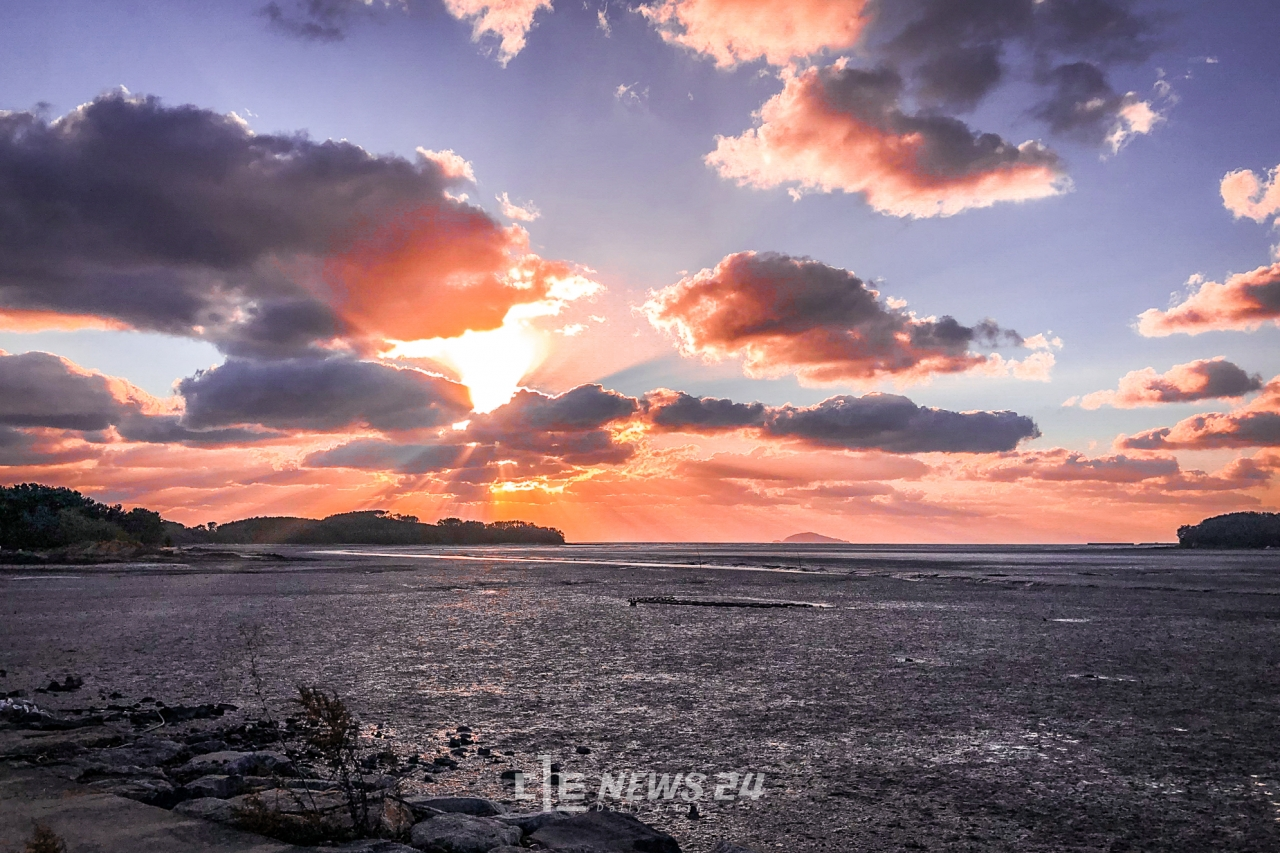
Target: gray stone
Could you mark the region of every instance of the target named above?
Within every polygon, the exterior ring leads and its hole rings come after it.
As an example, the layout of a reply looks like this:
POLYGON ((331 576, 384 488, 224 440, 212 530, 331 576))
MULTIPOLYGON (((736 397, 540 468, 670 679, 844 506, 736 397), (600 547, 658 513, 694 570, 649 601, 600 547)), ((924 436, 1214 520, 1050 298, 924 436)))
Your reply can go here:
POLYGON ((571 817, 570 813, 558 811, 540 811, 529 813, 507 814, 496 816, 495 820, 517 827, 525 834, 532 834, 542 827, 550 823, 567 819, 571 817))
POLYGON ((248 752, 220 751, 197 756, 175 770, 174 775, 180 779, 193 779, 208 775, 271 775, 290 776, 294 775, 294 767, 290 759, 281 753, 269 751, 248 752))
POLYGON ((572 851, 593 851, 597 853, 680 853, 680 848, 674 838, 643 823, 632 815, 619 812, 589 811, 563 820, 550 822, 532 833, 531 838, 549 850, 572 851))
POLYGON ((164 764, 184 758, 191 754, 186 747, 171 740, 157 737, 142 737, 131 744, 103 752, 115 755, 116 761, 139 766, 152 766, 164 764))
POLYGON ((401 798, 403 802, 413 810, 415 814, 456 813, 480 817, 491 817, 504 814, 508 811, 502 804, 485 798, 464 796, 413 796, 401 798))
MULTIPOLYGON (((400 843, 384 839, 362 839, 343 844, 333 849, 345 853, 421 853, 417 849, 400 843)), ((529 853, 521 848, 514 849, 520 849, 522 853, 529 853)))
POLYGON ((180 798, 173 786, 165 780, 144 779, 107 779, 93 783, 88 787, 94 790, 112 794, 150 805, 165 808, 172 806, 180 798))
POLYGON ((414 825, 410 834, 412 846, 428 853, 486 853, 496 847, 517 845, 523 833, 517 828, 492 819, 454 813, 445 813, 431 818, 414 825))
POLYGON ((721 839, 712 850, 711 853, 755 853, 751 849, 722 840, 721 839))
POLYGON ((247 792, 245 777, 216 774, 201 777, 184 785, 182 790, 185 795, 192 799, 210 798, 229 799, 247 792))
POLYGON ((172 811, 185 816, 226 824, 232 824, 235 819, 235 805, 229 801, 215 798, 200 798, 179 803, 172 811))

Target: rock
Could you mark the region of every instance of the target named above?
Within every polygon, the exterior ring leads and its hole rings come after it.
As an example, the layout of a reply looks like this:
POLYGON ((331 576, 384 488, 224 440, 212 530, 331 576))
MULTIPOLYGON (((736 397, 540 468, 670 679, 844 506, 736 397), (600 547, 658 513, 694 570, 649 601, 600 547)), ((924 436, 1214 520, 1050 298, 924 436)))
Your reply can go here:
MULTIPOLYGON (((346 853, 421 853, 414 848, 397 842, 384 839, 363 839, 349 842, 332 849, 346 853)), ((529 853, 520 848, 516 849, 521 849, 521 853, 529 853)))
POLYGON ((555 811, 541 811, 528 813, 498 815, 494 819, 506 824, 518 827, 524 834, 529 835, 546 825, 553 822, 565 820, 572 816, 569 812, 555 811))
POLYGON ((576 753, 580 755, 589 755, 592 751, 589 747, 585 746, 578 746, 576 749, 576 753))
POLYGON ((100 755, 108 755, 112 757, 101 759, 110 763, 123 763, 141 766, 152 766, 164 764, 185 758, 190 754, 186 747, 171 740, 157 737, 143 737, 128 745, 106 751, 100 755))
POLYGON ((723 840, 720 840, 712 850, 711 853, 755 853, 752 850, 723 840))
POLYGON ((34 735, 14 733, 0 744, 0 757, 23 759, 44 764, 67 759, 84 754, 87 750, 115 745, 121 742, 119 734, 104 727, 82 729, 63 733, 34 735))
POLYGON ((451 769, 458 767, 458 762, 455 760, 446 756, 438 756, 432 760, 436 766, 451 769))
POLYGON ((201 798, 183 802, 176 805, 172 811, 188 817, 203 819, 219 823, 229 824, 234 822, 236 810, 235 805, 228 801, 215 798, 201 798))
POLYGON ((379 818, 380 836, 401 837, 408 833, 416 821, 420 819, 408 805, 400 801, 388 798, 381 801, 381 810, 379 818))
POLYGON ((162 779, 135 779, 107 779, 92 783, 88 787, 94 790, 115 795, 162 808, 169 808, 175 805, 181 797, 170 783, 162 779))
MULTIPOLYGON (((227 799, 247 793, 255 787, 248 783, 246 777, 216 774, 201 777, 182 786, 182 793, 191 799, 210 798, 227 799)), ((264 777, 251 777, 258 780, 264 777)), ((267 785, 258 788, 271 787, 267 785)))
POLYGON ((294 766, 289 758, 281 753, 269 751, 248 752, 220 751, 197 756, 175 770, 174 775, 180 779, 193 779, 208 775, 270 775, 291 776, 295 774, 294 766))
POLYGON ((215 752, 226 751, 230 748, 225 741, 219 740, 202 740, 191 744, 188 747, 193 755, 202 755, 215 752))
POLYGON ((454 813, 433 817, 414 825, 410 833, 411 842, 414 847, 427 853, 486 853, 496 847, 518 845, 522 835, 520 829, 492 819, 454 813))
POLYGON ((490 817, 504 814, 508 811, 502 804, 485 798, 464 796, 413 796, 400 799, 417 814, 457 813, 480 817, 490 817))
POLYGON ((590 850, 594 853, 680 853, 680 848, 674 838, 645 824, 630 814, 619 812, 591 811, 548 823, 531 834, 532 839, 547 849, 569 851, 590 850))

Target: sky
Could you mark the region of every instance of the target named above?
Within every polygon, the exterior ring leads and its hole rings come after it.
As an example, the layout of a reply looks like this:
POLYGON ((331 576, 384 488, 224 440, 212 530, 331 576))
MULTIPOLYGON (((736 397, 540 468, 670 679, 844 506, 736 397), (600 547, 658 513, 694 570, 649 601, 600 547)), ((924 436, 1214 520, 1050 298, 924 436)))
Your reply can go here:
POLYGON ((0 3, 6 49, 0 52, 0 481, 66 485, 109 503, 148 507, 184 523, 381 509, 424 518, 520 519, 561 528, 571 541, 772 541, 806 530, 861 543, 1171 542, 1178 526, 1224 512, 1277 509, 1280 462, 1280 54, 1280 6, 1259 0, 1222 4, 1198 0, 255 0, 52 3, 0 3))

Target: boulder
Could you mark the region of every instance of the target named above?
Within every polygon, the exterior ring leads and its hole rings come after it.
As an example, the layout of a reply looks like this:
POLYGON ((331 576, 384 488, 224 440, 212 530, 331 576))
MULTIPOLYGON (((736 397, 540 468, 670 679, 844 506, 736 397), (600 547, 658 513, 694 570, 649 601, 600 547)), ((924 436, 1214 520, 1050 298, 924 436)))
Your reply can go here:
POLYGON ((531 834, 531 838, 548 850, 577 851, 591 851, 595 853, 680 853, 680 848, 674 838, 645 824, 632 815, 620 812, 604 811, 590 811, 546 824, 531 834))
MULTIPOLYGON (((333 849, 342 853, 421 853, 416 849, 397 842, 384 839, 362 839, 345 843, 333 849)), ((521 848, 515 848, 521 850, 521 853, 529 853, 521 848)))
POLYGON ((497 815, 494 819, 506 824, 518 827, 524 834, 532 834, 542 827, 550 823, 567 819, 572 816, 571 813, 559 811, 540 811, 538 812, 497 815))
POLYGON ((235 822, 236 808, 234 804, 228 801, 215 798, 200 798, 183 802, 175 805, 173 812, 189 817, 207 820, 219 823, 229 824, 235 822))
POLYGON ((178 779, 194 779, 209 775, 267 775, 292 776, 296 772, 290 759, 281 753, 269 751, 246 752, 230 751, 217 751, 194 757, 173 772, 178 779))
POLYGON ((447 813, 433 817, 414 825, 410 834, 411 842, 414 847, 427 853, 486 853, 496 847, 518 845, 522 834, 518 828, 492 819, 455 813, 447 813))
POLYGON ((148 805, 168 808, 174 805, 181 797, 171 784, 162 779, 142 779, 107 779, 92 783, 89 787, 95 790, 134 800, 148 805))
POLYGON ((143 737, 134 742, 109 751, 114 756, 113 760, 119 763, 125 763, 140 766, 152 766, 165 764, 186 758, 190 753, 186 746, 170 740, 157 737, 143 737))
POLYGON ((208 798, 229 799, 256 790, 273 787, 265 777, 249 777, 212 774, 197 779, 182 786, 182 793, 190 799, 208 798), (265 780, 268 784, 260 784, 265 780))
POLYGON ((502 804, 485 798, 464 796, 412 796, 401 799, 419 818, 440 813, 455 813, 481 817, 490 817, 505 814, 507 810, 502 804))

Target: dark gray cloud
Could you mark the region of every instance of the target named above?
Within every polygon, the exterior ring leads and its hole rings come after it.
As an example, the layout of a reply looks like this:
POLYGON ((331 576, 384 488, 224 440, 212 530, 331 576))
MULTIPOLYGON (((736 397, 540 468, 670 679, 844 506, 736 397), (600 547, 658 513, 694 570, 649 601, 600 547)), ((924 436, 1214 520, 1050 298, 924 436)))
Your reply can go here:
POLYGON ((1142 3, 1131 0, 921 0, 878 0, 872 7, 872 51, 901 67, 912 82, 913 94, 927 102, 959 110, 972 109, 1001 82, 1015 75, 1050 88, 1047 98, 1033 110, 1056 131, 1101 142, 1107 133, 1085 132, 1086 126, 1106 128, 1114 124, 1124 99, 1113 92, 1106 78, 1106 70, 1115 64, 1140 62, 1150 57, 1158 45, 1159 17, 1140 11, 1142 3), (1103 103, 1068 99, 1087 85, 1104 94, 1103 103), (1097 72, 1097 80, 1083 80, 1085 72, 1078 70, 1056 73, 1056 69, 1084 65, 1097 72), (1066 113, 1073 104, 1090 114, 1071 122, 1066 113))
POLYGON ((273 28, 282 33, 305 40, 330 42, 343 40, 351 23, 356 16, 369 14, 375 4, 361 0, 287 0, 283 3, 272 1, 260 10, 260 14, 267 18, 273 28))
POLYGON ((683 392, 661 389, 645 395, 644 406, 647 418, 657 429, 692 431, 704 433, 763 425, 766 413, 765 405, 758 402, 745 404, 726 399, 706 397, 698 398, 683 392))
POLYGON ((624 420, 638 410, 640 403, 635 399, 595 384, 588 384, 577 387, 560 395, 552 396, 524 389, 518 391, 511 401, 489 414, 480 416, 473 420, 471 431, 479 435, 509 435, 522 432, 583 432, 598 429, 612 422, 624 420))
POLYGON ((900 72, 889 66, 868 70, 851 67, 830 66, 819 73, 823 101, 835 112, 849 116, 861 123, 896 137, 918 137, 920 147, 914 155, 913 169, 922 181, 928 179, 935 181, 981 176, 1013 165, 1061 168, 1057 155, 1046 149, 1034 146, 1024 147, 1015 145, 992 133, 976 133, 960 119, 933 113, 909 114, 902 109, 901 101, 906 87, 900 72))
POLYGON ((104 432, 113 427, 126 440, 143 442, 221 445, 256 441, 276 437, 277 433, 256 429, 194 429, 183 423, 180 416, 147 411, 139 391, 123 382, 81 369, 62 358, 44 352, 29 352, 17 355, 0 354, 0 427, 36 427, 81 432, 86 439, 100 441, 104 432))
POLYGON ((961 372, 981 364, 987 357, 971 352, 971 347, 1022 343, 1022 337, 988 319, 968 327, 949 317, 922 319, 880 300, 880 294, 854 273, 812 260, 773 253, 744 252, 726 257, 712 270, 704 270, 654 294, 644 309, 653 323, 675 334, 687 353, 713 356, 743 356, 748 374, 767 376, 793 370, 804 379, 825 382, 961 372))
POLYGON ((902 453, 934 452, 985 453, 1011 450, 1023 440, 1041 435, 1033 420, 1009 411, 956 412, 919 406, 906 397, 887 394, 870 394, 859 397, 837 395, 810 407, 766 406, 760 403, 740 404, 717 398, 698 398, 679 392, 663 390, 647 394, 642 418, 661 429, 707 435, 740 428, 768 437, 800 440, 811 445, 902 453))
POLYGON ((785 406, 771 410, 764 431, 771 436, 798 439, 810 444, 857 449, 877 449, 895 453, 940 452, 957 453, 986 453, 1012 450, 1022 440, 1040 436, 1040 432, 1031 418, 1008 411, 957 412, 918 406, 906 397, 887 394, 871 394, 860 397, 836 396, 810 407, 800 408, 785 406))
POLYGON ((177 391, 186 401, 185 424, 196 429, 253 423, 275 429, 323 431, 362 426, 383 430, 409 430, 433 427, 458 421, 470 410, 469 396, 464 386, 420 371, 338 357, 320 359, 306 358, 259 362, 237 359, 180 381, 177 391))
MULTIPOLYGON (((385 227, 411 229, 396 239, 419 248, 424 232, 439 233, 443 243, 461 240, 493 266, 508 240, 500 225, 480 211, 447 198, 446 191, 466 179, 455 163, 425 154, 417 163, 395 156, 375 156, 348 142, 314 142, 301 135, 254 134, 239 119, 191 106, 166 107, 156 99, 114 91, 53 122, 31 111, 0 114, 0 308, 105 317, 139 329, 204 338, 237 355, 291 355, 351 330, 336 309, 347 298, 376 299, 376 282, 345 288, 329 274, 326 264, 385 227)), ((428 254, 415 286, 451 274, 443 249, 428 254)))

